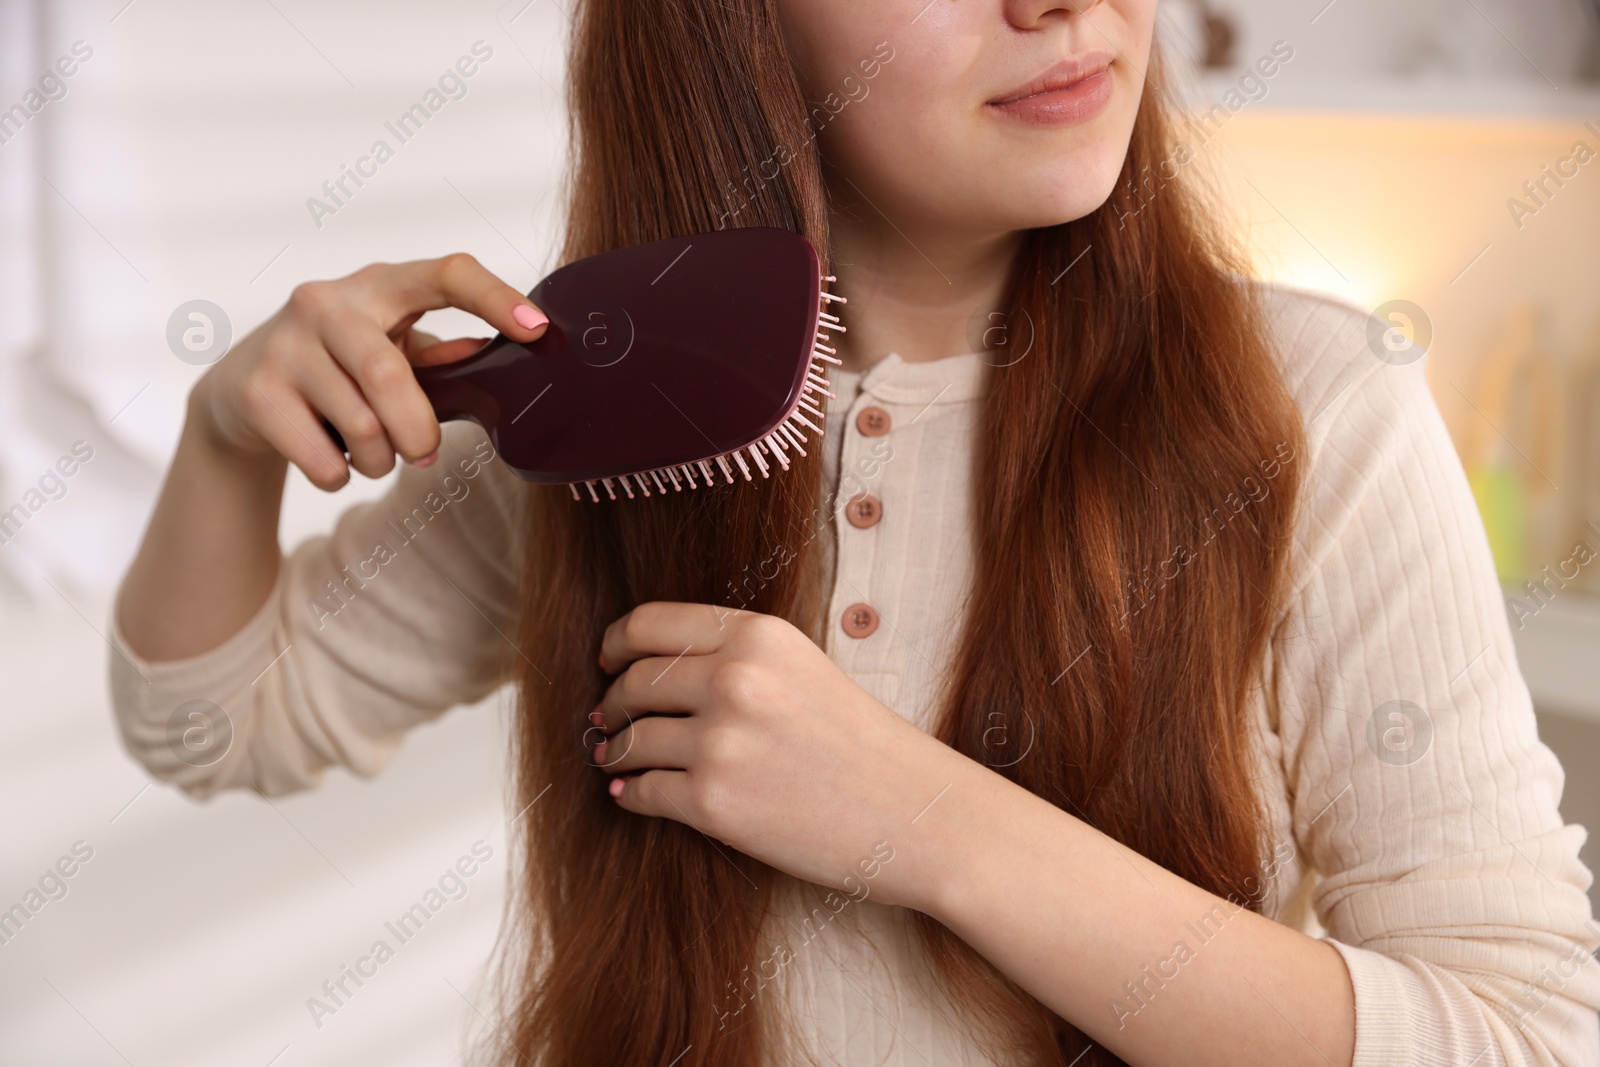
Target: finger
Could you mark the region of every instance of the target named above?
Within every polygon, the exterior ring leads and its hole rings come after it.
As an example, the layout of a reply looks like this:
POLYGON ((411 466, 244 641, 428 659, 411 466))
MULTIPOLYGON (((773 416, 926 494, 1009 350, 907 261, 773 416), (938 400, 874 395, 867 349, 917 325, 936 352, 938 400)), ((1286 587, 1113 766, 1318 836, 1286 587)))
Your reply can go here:
POLYGON ((544 334, 549 318, 520 292, 483 267, 473 256, 457 253, 440 258, 384 266, 387 274, 383 291, 392 302, 388 309, 395 320, 416 312, 454 307, 478 316, 512 339, 522 342, 530 341, 544 334))
POLYGON ((721 648, 725 636, 718 613, 727 613, 730 609, 701 604, 654 601, 642 604, 610 624, 602 637, 599 664, 606 673, 617 673, 632 661, 644 656, 677 656, 687 654, 705 655, 721 648))
POLYGON ((275 396, 257 386, 252 388, 245 401, 253 410, 253 422, 257 430, 272 447, 301 470, 315 486, 329 492, 339 489, 349 481, 350 469, 342 454, 322 428, 319 419, 300 395, 286 392, 275 396))
POLYGON ((675 770, 651 770, 639 775, 612 778, 608 786, 608 791, 624 809, 642 815, 669 818, 692 826, 689 814, 689 777, 686 772, 675 770))
POLYGON ((411 364, 417 367, 443 364, 457 361, 475 353, 487 342, 486 338, 470 338, 436 341, 411 350, 409 357, 411 364))
POLYGON ((610 773, 624 773, 638 770, 659 769, 689 770, 694 751, 697 726, 693 719, 652 715, 637 720, 613 737, 603 739, 594 747, 593 763, 610 773))
POLYGON ((356 317, 347 319, 326 319, 322 324, 322 341, 338 365, 354 380, 362 398, 376 416, 389 447, 384 473, 391 468, 394 452, 413 463, 431 454, 440 445, 442 434, 431 402, 420 386, 409 360, 386 334, 370 321, 356 317))
POLYGON ((297 383, 312 407, 337 428, 349 455, 349 465, 371 479, 381 477, 393 469, 395 450, 380 419, 367 402, 356 382, 337 362, 330 360, 324 372, 297 383))
POLYGON ((613 681, 604 694, 597 709, 601 715, 600 725, 610 734, 622 729, 639 716, 659 712, 676 712, 693 713, 704 705, 707 675, 710 665, 706 656, 685 655, 680 657, 648 657, 635 661, 613 681))

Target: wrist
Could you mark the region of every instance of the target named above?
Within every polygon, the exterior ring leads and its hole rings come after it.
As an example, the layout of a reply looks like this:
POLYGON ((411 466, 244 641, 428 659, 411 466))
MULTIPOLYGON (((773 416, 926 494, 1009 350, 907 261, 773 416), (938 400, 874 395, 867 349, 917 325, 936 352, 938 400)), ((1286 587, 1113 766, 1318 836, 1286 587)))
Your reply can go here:
POLYGON ((253 433, 248 434, 251 440, 241 443, 237 434, 226 431, 217 414, 216 377, 214 373, 206 373, 193 385, 187 398, 184 434, 207 455, 234 466, 241 465, 270 468, 277 463, 288 463, 271 444, 253 433))
POLYGON ((939 773, 928 778, 921 792, 925 796, 910 813, 901 853, 907 861, 900 867, 894 902, 922 912, 950 927, 956 925, 973 900, 982 899, 987 890, 981 883, 1016 850, 1026 847, 1023 843, 1009 840, 1008 833, 1017 821, 1017 805, 1039 799, 981 763, 939 743, 948 757, 939 764, 939 773))

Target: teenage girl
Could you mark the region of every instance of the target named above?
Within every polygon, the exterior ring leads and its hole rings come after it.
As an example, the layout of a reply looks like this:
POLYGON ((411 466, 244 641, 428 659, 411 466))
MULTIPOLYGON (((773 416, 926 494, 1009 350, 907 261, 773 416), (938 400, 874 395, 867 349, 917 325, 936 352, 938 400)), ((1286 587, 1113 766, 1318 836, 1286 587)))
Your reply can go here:
POLYGON ((504 939, 505 1016, 486 1052, 506 1065, 960 1064, 1349 1065, 1600 1064, 1600 976, 1578 828, 1558 816, 1563 770, 1539 740, 1474 501, 1417 362, 1372 344, 1366 316, 1323 298, 1249 282, 1191 186, 1203 152, 1163 102, 1151 0, 580 0, 573 9, 569 81, 574 157, 563 259, 721 226, 778 225, 808 236, 847 300, 824 437, 795 468, 772 479, 600 504, 516 480, 475 425, 437 423, 409 368, 463 358, 476 340, 439 341, 415 328, 425 311, 457 306, 518 341, 540 336, 544 314, 467 255, 367 267, 339 281, 309 282, 196 383, 172 467, 115 611, 115 709, 131 752, 194 795, 251 786, 271 795, 311 786, 330 764, 376 774, 410 727, 514 682, 516 906, 504 939), (406 463, 388 495, 282 556, 275 530, 287 465, 327 491, 389 470, 406 463), (229 742, 205 761, 185 750, 182 708, 211 708, 229 742), (318 423, 324 415, 351 446, 347 462, 318 423))

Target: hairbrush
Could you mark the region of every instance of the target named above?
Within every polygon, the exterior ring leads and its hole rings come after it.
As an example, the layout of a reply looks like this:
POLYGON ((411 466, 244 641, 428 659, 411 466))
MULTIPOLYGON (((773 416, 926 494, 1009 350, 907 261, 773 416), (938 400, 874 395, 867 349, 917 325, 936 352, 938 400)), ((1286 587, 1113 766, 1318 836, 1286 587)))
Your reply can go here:
MULTIPOLYGON (((452 363, 416 368, 415 373, 439 420, 469 419, 479 424, 508 466, 525 481, 587 489, 590 498, 644 495, 711 486, 719 472, 728 483, 789 468, 791 450, 803 456, 807 432, 821 436, 826 417, 820 398, 830 398, 825 363, 839 364, 829 331, 846 329, 824 304, 846 300, 826 292, 816 252, 804 236, 775 227, 744 227, 670 238, 612 250, 563 265, 540 281, 527 295, 551 320, 545 334, 527 345, 498 334, 472 355, 452 363)), ((323 425, 342 449, 343 441, 325 419, 323 425)))

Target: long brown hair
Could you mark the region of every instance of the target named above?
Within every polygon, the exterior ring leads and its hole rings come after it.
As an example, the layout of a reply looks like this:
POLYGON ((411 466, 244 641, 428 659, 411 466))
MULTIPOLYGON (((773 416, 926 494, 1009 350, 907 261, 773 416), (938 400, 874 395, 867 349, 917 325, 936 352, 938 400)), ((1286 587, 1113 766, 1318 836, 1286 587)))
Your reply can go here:
MULTIPOLYGON (((1266 832, 1254 791, 1249 707, 1285 583, 1302 427, 1265 342, 1262 313, 1170 162, 1171 140, 1156 78, 1151 77, 1117 192, 1091 216, 1027 234, 1011 283, 1011 304, 1035 333, 1027 358, 992 369, 974 459, 985 471, 974 524, 976 582, 938 720, 938 738, 1203 888, 1258 909, 1266 832), (995 715, 1016 725, 996 746, 995 715)), ((812 548, 823 486, 818 450, 775 479, 596 506, 559 488, 532 490, 517 647, 517 894, 501 949, 511 987, 501 1062, 557 1066, 676 1063, 684 1067, 762 1064, 771 1008, 754 1001, 725 1029, 717 1011, 738 975, 756 960, 761 921, 772 898, 771 870, 675 821, 638 817, 616 807, 589 761, 586 716, 608 685, 595 660, 603 627, 639 603, 653 599, 726 604, 784 617, 820 641, 827 558, 812 548)), ((564 261, 643 241, 736 225, 778 225, 806 235, 828 265, 828 196, 801 89, 782 43, 773 0, 583 0, 574 7, 568 77, 573 157, 564 261)), ((1039 1065, 1120 1063, 1084 1038, 933 920, 916 915, 920 943, 965 1020, 998 1058, 1039 1065)))

